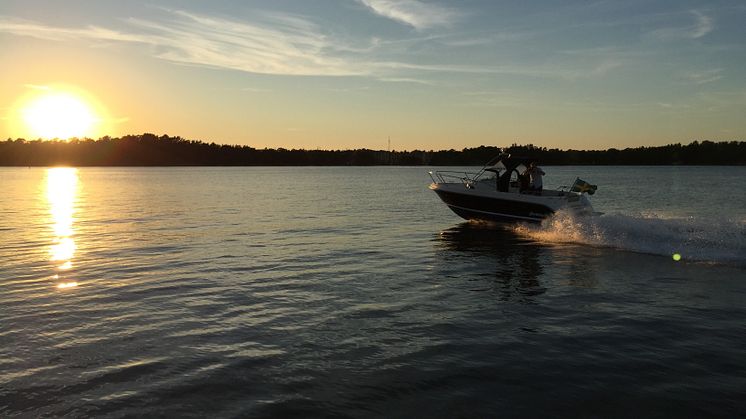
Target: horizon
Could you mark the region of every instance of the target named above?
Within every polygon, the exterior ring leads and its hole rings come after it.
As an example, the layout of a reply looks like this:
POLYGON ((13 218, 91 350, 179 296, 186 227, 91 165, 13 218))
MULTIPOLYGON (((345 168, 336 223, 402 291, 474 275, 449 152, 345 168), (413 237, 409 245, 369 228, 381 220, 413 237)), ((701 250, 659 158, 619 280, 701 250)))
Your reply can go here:
POLYGON ((458 150, 488 144, 529 144, 550 149, 602 150, 660 146, 697 141, 737 141, 746 137, 745 26, 746 6, 738 2, 716 1, 609 3, 509 3, 400 0, 337 0, 325 2, 281 2, 259 1, 238 5, 227 2, 132 1, 123 4, 110 1, 11 1, 0 3, 0 37, 5 74, 0 89, 1 138, 66 136, 121 137, 130 132, 181 132, 186 139, 250 147, 314 150, 388 149, 401 150, 458 150))
POLYGON ((586 149, 551 147, 547 147, 530 143, 523 144, 517 143, 511 143, 510 145, 484 144, 469 147, 432 149, 402 149, 348 148, 289 148, 281 146, 277 147, 256 147, 251 144, 234 144, 203 140, 165 134, 144 133, 140 134, 126 134, 119 137, 103 136, 98 138, 82 137, 73 137, 64 139, 58 138, 43 139, 7 138, 6 142, 22 141, 27 142, 55 142, 64 144, 76 141, 81 142, 90 141, 97 142, 105 140, 120 141, 130 138, 140 138, 149 136, 158 140, 180 140, 186 142, 195 142, 199 144, 236 148, 241 147, 248 147, 254 150, 281 151, 281 150, 290 151, 312 152, 316 151, 335 152, 368 151, 378 153, 423 153, 462 152, 484 148, 496 148, 503 151, 513 148, 521 148, 532 149, 538 152, 551 152, 558 151, 563 153, 572 152, 592 153, 618 151, 631 151, 647 149, 659 149, 679 146, 683 148, 708 144, 721 145, 731 144, 746 145, 746 141, 737 139, 718 141, 714 141, 707 139, 694 139, 687 142, 670 143, 651 146, 644 145, 620 148, 612 147, 604 149, 586 149))

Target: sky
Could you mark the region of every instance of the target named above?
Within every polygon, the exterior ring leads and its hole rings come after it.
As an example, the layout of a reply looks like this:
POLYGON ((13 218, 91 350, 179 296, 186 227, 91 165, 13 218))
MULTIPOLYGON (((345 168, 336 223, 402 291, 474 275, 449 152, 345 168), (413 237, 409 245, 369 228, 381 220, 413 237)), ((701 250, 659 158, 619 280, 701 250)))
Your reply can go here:
POLYGON ((31 133, 18 118, 25 97, 56 89, 74 92, 95 110, 95 138, 148 132, 210 142, 277 148, 336 149, 369 148, 407 150, 459 149, 484 145, 532 144, 550 148, 598 149, 652 146, 697 140, 746 140, 746 1, 635 0, 620 1, 364 0, 65 1, 1 0, 0 5, 0 138, 27 138, 31 133))

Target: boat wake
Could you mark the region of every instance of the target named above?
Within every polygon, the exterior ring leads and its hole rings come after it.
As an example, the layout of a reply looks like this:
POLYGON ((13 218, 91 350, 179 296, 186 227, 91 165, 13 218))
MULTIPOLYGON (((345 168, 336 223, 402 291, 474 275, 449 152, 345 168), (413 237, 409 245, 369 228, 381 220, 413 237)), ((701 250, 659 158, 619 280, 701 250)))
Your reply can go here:
POLYGON ((746 264, 746 219, 742 221, 692 218, 668 218, 656 215, 632 215, 614 214, 591 217, 578 217, 566 211, 560 211, 539 225, 520 225, 513 227, 515 233, 539 242, 550 243, 571 243, 612 248, 643 253, 669 256, 675 259, 722 263, 746 264))

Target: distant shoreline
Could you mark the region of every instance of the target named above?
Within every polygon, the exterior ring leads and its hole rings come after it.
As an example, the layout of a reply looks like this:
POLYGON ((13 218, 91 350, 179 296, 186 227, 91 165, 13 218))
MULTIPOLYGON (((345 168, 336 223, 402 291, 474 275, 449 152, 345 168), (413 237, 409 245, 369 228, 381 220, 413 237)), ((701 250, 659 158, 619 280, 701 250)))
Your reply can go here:
POLYGON ((118 138, 104 137, 98 140, 82 139, 42 141, 10 140, 0 142, 0 167, 43 167, 64 165, 80 167, 177 167, 200 166, 228 167, 249 166, 481 166, 501 152, 536 159, 541 165, 556 166, 579 165, 612 166, 667 166, 720 165, 737 166, 746 165, 746 142, 740 141, 719 142, 705 141, 694 141, 686 145, 677 143, 663 146, 600 150, 561 150, 529 145, 513 145, 504 147, 484 146, 459 150, 421 151, 392 151, 363 149, 343 150, 257 149, 249 146, 223 145, 148 133, 140 135, 130 135, 118 138))

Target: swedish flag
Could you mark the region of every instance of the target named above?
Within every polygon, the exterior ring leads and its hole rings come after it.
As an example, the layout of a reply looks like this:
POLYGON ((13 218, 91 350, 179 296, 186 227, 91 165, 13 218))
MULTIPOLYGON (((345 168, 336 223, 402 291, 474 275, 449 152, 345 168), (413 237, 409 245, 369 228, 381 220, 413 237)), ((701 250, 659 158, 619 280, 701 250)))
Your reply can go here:
POLYGON ((584 181, 577 177, 575 181, 569 191, 581 193, 587 192, 589 195, 593 195, 597 189, 596 185, 589 184, 588 182, 584 181))

